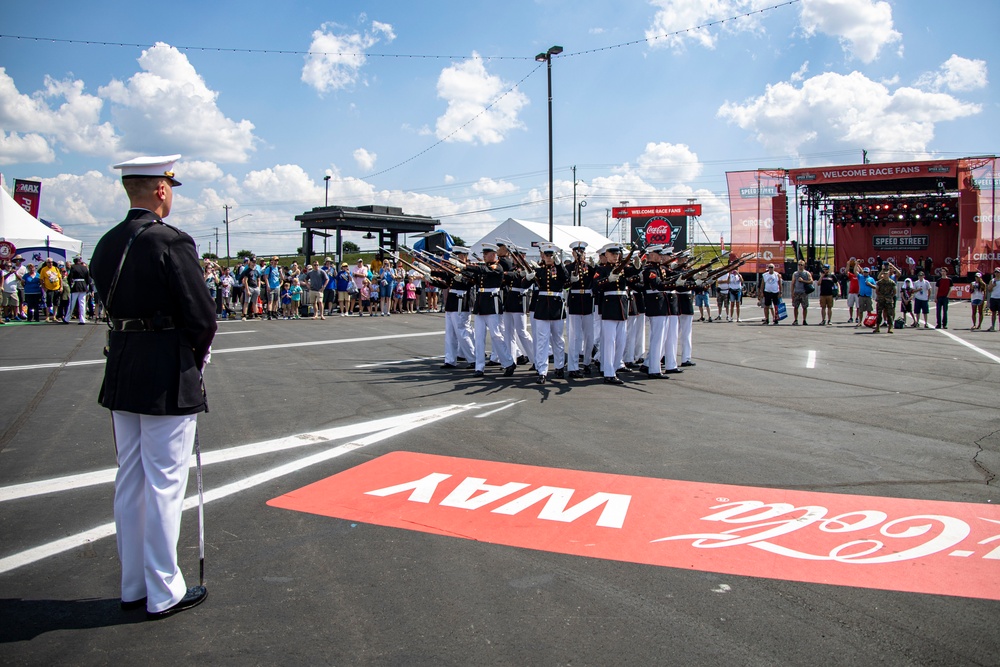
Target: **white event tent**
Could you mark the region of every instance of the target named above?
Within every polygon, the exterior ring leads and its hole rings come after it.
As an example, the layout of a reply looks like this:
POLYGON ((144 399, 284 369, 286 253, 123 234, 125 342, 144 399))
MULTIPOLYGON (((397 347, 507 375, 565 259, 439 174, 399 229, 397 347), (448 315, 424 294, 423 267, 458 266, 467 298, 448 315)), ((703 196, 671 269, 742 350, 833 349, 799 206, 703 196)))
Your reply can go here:
MULTIPOLYGON (((527 256, 531 259, 539 259, 538 243, 548 241, 549 224, 509 218, 486 234, 469 249, 481 257, 483 243, 495 243, 499 238, 527 249, 527 256)), ((581 226, 553 225, 553 243, 563 252, 563 258, 570 257, 570 244, 575 241, 585 241, 587 245, 587 253, 590 258, 603 246, 613 241, 588 227, 581 226)))
POLYGON ((0 240, 7 241, 13 244, 19 253, 25 256, 26 262, 36 262, 47 256, 67 258, 67 254, 81 254, 82 242, 55 231, 40 222, 17 203, 4 188, 0 187, 0 240), (40 255, 37 259, 24 254, 31 251, 40 255))

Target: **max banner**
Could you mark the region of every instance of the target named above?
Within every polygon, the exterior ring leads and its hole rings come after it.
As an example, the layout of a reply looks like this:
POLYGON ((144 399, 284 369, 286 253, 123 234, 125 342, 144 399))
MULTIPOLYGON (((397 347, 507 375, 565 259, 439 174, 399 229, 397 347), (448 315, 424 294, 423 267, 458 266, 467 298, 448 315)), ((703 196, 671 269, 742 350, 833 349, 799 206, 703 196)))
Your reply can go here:
POLYGON ((794 581, 1000 600, 1000 508, 991 505, 810 492, 626 476, 395 451, 270 501, 270 506, 348 520, 536 550, 669 567, 794 581))

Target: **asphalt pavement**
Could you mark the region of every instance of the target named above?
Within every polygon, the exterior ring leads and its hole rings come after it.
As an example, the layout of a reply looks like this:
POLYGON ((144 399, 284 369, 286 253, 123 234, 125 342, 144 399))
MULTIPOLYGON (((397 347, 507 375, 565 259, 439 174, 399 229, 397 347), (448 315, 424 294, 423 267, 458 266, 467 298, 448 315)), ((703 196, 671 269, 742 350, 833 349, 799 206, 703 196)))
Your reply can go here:
MULTIPOLYGON (((847 311, 836 309, 834 326, 760 326, 758 308, 745 308, 746 323, 694 322, 694 366, 661 381, 623 372, 624 386, 605 386, 599 376, 537 385, 525 366, 507 379, 494 367, 478 379, 469 370, 441 371, 444 319, 440 314, 221 323, 206 377, 210 409, 198 422, 204 465, 207 602, 159 622, 119 609, 119 572, 112 520, 114 453, 108 412, 96 403, 103 370, 104 325, 11 325, 0 328, 0 374, 5 408, 0 417, 0 664, 663 665, 1000 665, 1000 494, 995 474, 1000 468, 1000 333, 968 331, 966 304, 953 304, 951 330, 913 329, 878 335, 846 323, 847 311)), ((198 526, 193 473, 179 543, 187 584, 198 584, 198 526)))

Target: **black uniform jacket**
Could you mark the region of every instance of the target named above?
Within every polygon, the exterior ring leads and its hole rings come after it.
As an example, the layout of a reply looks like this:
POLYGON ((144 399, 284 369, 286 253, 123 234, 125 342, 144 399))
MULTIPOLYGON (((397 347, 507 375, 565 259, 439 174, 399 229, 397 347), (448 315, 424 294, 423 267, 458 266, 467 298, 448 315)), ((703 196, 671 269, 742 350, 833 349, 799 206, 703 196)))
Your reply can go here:
POLYGON ((490 265, 481 263, 467 266, 463 271, 465 275, 471 277, 475 285, 475 304, 472 311, 478 315, 503 314, 503 303, 501 291, 504 278, 504 272, 498 262, 490 265))
POLYGON ((569 283, 570 275, 563 265, 558 263, 551 266, 543 265, 538 267, 535 272, 535 280, 538 290, 534 311, 534 317, 538 320, 562 320, 565 312, 563 296, 563 291, 569 283))
POLYGON ((577 262, 569 268, 579 276, 579 280, 569 285, 568 312, 572 315, 591 315, 594 310, 593 281, 594 269, 585 263, 577 262))
POLYGON ((610 280, 610 275, 615 267, 611 265, 603 265, 596 268, 594 284, 601 300, 601 315, 603 320, 625 321, 628 317, 629 309, 629 285, 635 283, 635 277, 639 276, 639 271, 630 265, 618 268, 619 278, 615 281, 610 280))
POLYGON ((124 221, 107 232, 97 245, 92 258, 91 271, 98 294, 113 319, 150 319, 159 330, 110 332, 104 380, 98 401, 108 409, 153 415, 184 415, 207 411, 207 403, 201 371, 217 328, 215 304, 206 287, 195 244, 189 235, 163 223, 154 213, 144 209, 131 209, 124 221), (146 221, 156 221, 134 240, 123 266, 112 301, 108 302, 111 284, 129 239, 146 221))
POLYGON ((643 283, 645 288, 645 312, 648 317, 662 317, 669 315, 669 299, 666 291, 673 288, 667 284, 670 273, 667 268, 659 264, 654 264, 643 267, 642 272, 643 283))
POLYGON ((693 281, 680 281, 676 287, 677 293, 678 315, 694 315, 693 290, 694 285, 693 281))
POLYGON ((433 285, 447 290, 447 296, 445 302, 445 312, 470 312, 469 284, 461 276, 441 269, 434 269, 431 273, 433 285))

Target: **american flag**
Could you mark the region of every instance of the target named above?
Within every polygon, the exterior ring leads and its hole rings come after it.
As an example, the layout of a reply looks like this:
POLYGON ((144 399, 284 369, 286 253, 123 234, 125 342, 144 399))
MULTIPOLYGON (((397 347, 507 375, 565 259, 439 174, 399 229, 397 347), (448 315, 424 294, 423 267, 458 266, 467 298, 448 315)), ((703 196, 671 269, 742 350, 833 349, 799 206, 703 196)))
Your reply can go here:
POLYGON ((39 219, 42 223, 54 231, 61 234, 64 232, 62 227, 56 223, 47 221, 43 219, 39 219))

